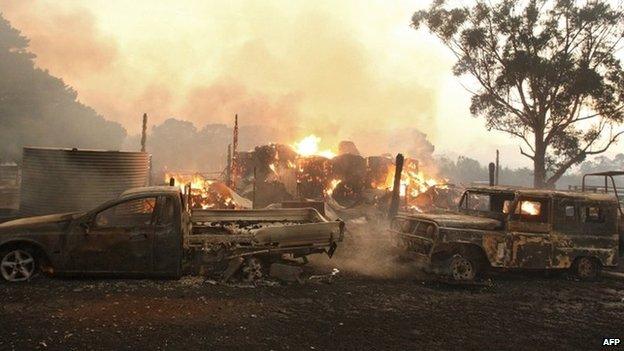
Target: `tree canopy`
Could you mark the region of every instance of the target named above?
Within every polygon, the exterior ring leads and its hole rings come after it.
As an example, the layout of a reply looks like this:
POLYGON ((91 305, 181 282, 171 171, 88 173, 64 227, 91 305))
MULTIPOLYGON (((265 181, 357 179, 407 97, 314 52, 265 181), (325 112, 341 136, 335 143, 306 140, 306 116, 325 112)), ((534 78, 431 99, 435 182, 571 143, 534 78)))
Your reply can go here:
POLYGON ((126 136, 126 131, 120 124, 106 120, 93 109, 77 101, 77 93, 60 79, 52 76, 46 71, 36 67, 34 61, 35 55, 28 51, 29 40, 0 15, 0 123, 0 161, 19 161, 21 157, 21 147, 27 146, 71 147, 86 148, 118 149, 126 136))
POLYGON ((424 25, 458 57, 452 72, 458 76, 470 75, 475 81, 476 90, 467 87, 473 94, 470 110, 471 114, 485 118, 487 128, 505 132, 521 140, 520 152, 533 161, 534 187, 554 187, 556 182, 570 167, 584 161, 588 156, 602 153, 615 143, 623 132, 619 126, 624 119, 624 75, 620 61, 615 54, 621 47, 624 30, 624 14, 621 7, 614 8, 607 1, 539 0, 503 0, 495 3, 478 0, 471 6, 450 7, 444 0, 436 0, 429 9, 416 12, 411 22, 416 29, 424 25))

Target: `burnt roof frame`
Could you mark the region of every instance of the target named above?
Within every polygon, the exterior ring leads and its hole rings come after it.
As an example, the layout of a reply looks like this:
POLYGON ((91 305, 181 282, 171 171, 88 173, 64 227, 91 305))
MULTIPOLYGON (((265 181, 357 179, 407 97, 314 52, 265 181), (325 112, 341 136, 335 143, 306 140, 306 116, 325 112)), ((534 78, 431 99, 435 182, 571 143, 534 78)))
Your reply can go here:
POLYGON ((609 184, 608 183, 608 179, 611 179, 611 185, 612 183, 614 193, 618 201, 619 206, 618 207, 620 215, 624 216, 624 211, 621 204, 619 202, 619 196, 616 184, 613 176, 624 176, 624 171, 606 171, 604 172, 588 173, 583 175, 582 182, 582 192, 586 192, 586 179, 588 176, 593 177, 604 177, 605 194, 607 193, 609 184))

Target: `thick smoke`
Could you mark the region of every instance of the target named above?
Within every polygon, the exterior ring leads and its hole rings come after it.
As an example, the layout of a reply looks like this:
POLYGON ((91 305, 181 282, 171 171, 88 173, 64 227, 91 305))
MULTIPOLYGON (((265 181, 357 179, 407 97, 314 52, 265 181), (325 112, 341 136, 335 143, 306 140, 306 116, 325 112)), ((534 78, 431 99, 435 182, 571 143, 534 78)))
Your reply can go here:
MULTIPOLYGON (((199 126, 191 122, 173 118, 169 118, 162 123, 152 126, 148 129, 147 144, 147 151, 152 154, 152 166, 158 177, 165 171, 178 172, 219 172, 224 170, 226 165, 227 146, 232 143, 232 123, 227 124, 211 124, 199 126)), ((427 171, 429 175, 435 175, 437 169, 434 165, 433 155, 434 147, 428 139, 426 134, 414 129, 408 129, 395 132, 405 140, 399 143, 381 134, 379 136, 387 147, 372 154, 363 154, 363 156, 376 156, 387 153, 393 155, 398 152, 402 152, 406 155, 418 159, 420 168, 427 171)), ((242 125, 239 130, 239 151, 249 151, 260 145, 266 145, 281 139, 283 130, 271 125, 242 125)), ((140 135, 135 135, 128 138, 123 146, 123 150, 138 150, 140 146, 140 135)), ((338 150, 338 145, 327 145, 334 150, 338 150)), ((360 144, 356 144, 356 148, 360 148, 360 144)))
POLYGON ((383 217, 383 213, 364 213, 360 211, 356 217, 350 217, 350 213, 341 213, 342 218, 347 222, 345 235, 340 247, 331 259, 321 255, 312 257, 312 264, 330 271, 334 268, 338 269, 344 274, 356 274, 380 279, 403 278, 412 278, 422 275, 422 262, 418 261, 400 259, 400 255, 405 251, 399 247, 396 234, 389 232, 389 222, 383 217))
POLYGON ((0 116, 1 120, 0 137, 0 161, 17 161, 21 160, 21 146, 43 146, 118 149, 126 136, 126 132, 119 123, 107 121, 91 108, 78 102, 76 92, 60 79, 52 76, 48 72, 34 67, 33 56, 28 50, 28 40, 12 27, 4 18, 0 16, 0 116))
POLYGON ((311 133, 321 136, 328 145, 335 145, 342 139, 353 140, 364 154, 404 151, 408 146, 389 147, 390 135, 398 130, 419 129, 431 135, 436 131, 437 95, 441 76, 447 73, 447 65, 427 42, 421 41, 408 26, 413 5, 389 7, 384 4, 370 5, 376 8, 363 8, 356 3, 316 3, 264 2, 260 5, 234 1, 227 4, 200 1, 168 2, 139 1, 121 11, 111 2, 93 2, 87 8, 72 2, 26 0, 2 3, 2 10, 27 35, 32 37, 32 49, 38 55, 37 64, 64 78, 80 92, 80 99, 94 108, 108 119, 120 122, 133 134, 139 132, 142 112, 149 112, 151 124, 160 124, 172 115, 199 126, 223 123, 230 125, 233 113, 239 113, 242 126, 267 125, 277 132, 271 141, 287 143, 311 133))
MULTIPOLYGON (((42 1, 28 0, 21 1, 8 1, 0 4, 0 9, 13 25, 27 36, 30 41, 30 50, 37 55, 44 55, 36 60, 41 67, 53 69, 53 74, 58 75, 71 82, 87 80, 92 74, 104 71, 112 65, 118 54, 118 50, 114 41, 100 34, 95 26, 95 19, 93 14, 83 9, 77 9, 69 11, 63 10, 64 6, 43 6, 42 1)), ((79 84, 78 88, 82 91, 83 85, 79 84)))
MULTIPOLYGON (((148 132, 147 143, 147 151, 152 154, 152 167, 156 176, 160 176, 164 171, 181 172, 219 172, 224 170, 226 166, 227 146, 232 143, 232 127, 224 124, 210 124, 199 128, 191 122, 170 118, 160 124, 152 126, 148 132)), ((268 126, 255 125, 241 126, 239 133, 240 141, 239 150, 244 151, 253 149, 257 145, 269 144, 279 134, 276 130, 268 126)), ((140 146, 140 137, 136 135, 129 138, 124 145, 125 150, 138 150, 140 146)))

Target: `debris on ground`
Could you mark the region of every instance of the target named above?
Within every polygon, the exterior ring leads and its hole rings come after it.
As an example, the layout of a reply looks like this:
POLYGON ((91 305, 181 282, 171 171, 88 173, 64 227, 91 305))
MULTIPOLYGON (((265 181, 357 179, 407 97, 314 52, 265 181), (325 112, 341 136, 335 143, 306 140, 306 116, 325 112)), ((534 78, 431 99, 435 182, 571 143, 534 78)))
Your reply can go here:
POLYGON ((398 278, 370 278, 356 275, 339 267, 332 284, 293 285, 286 288, 263 288, 241 283, 226 284, 184 276, 181 281, 52 279, 43 277, 26 284, 0 284, 0 295, 4 297, 0 309, 0 324, 0 350, 23 350, 37 348, 41 340, 52 350, 121 349, 221 349, 229 342, 233 349, 296 350, 302 345, 312 345, 321 350, 361 350, 363 345, 371 349, 455 349, 459 339, 464 349, 479 349, 486 345, 493 349, 510 349, 508 330, 514 330, 514 343, 525 346, 549 330, 557 330, 556 336, 540 339, 540 347, 547 349, 594 349, 592 342, 607 335, 622 335, 624 280, 610 279, 580 283, 557 277, 545 278, 541 275, 502 275, 495 280, 495 289, 455 287, 421 280, 398 278), (319 338, 319 330, 326 330, 333 338, 319 338), (462 315, 458 319, 458 311, 474 311, 462 315))
POLYGON ((334 280, 340 271, 337 268, 333 268, 330 274, 320 275, 313 275, 308 278, 309 281, 322 282, 330 284, 333 283, 334 280))
POLYGON ((273 263, 270 267, 270 271, 269 276, 276 279, 286 282, 295 282, 304 283, 301 276, 303 273, 303 268, 300 266, 291 265, 279 263, 273 263))

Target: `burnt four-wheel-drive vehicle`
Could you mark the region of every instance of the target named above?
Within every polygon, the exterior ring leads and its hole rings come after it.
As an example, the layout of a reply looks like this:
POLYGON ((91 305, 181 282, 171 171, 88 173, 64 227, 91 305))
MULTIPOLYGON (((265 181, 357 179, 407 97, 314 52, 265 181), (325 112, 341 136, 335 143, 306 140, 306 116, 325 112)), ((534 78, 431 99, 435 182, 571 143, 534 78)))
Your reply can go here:
POLYGON ((484 270, 491 267, 517 269, 571 269, 581 278, 590 279, 597 276, 601 268, 616 266, 618 262, 619 243, 618 225, 620 209, 616 196, 611 195, 497 187, 476 187, 467 189, 462 195, 457 211, 452 213, 400 214, 393 220, 390 231, 398 237, 399 246, 405 249, 404 253, 425 259, 431 270, 451 275, 455 280, 471 280, 484 270))
POLYGON ((179 277, 186 271, 218 274, 225 279, 239 273, 249 279, 259 278, 272 263, 303 264, 307 255, 317 253, 326 253, 331 257, 343 235, 344 224, 341 220, 329 221, 316 210, 311 208, 259 210, 188 210, 187 202, 177 187, 145 187, 126 191, 119 197, 85 213, 68 213, 18 219, 0 224, 0 272, 3 279, 9 281, 29 280, 38 269, 60 275, 113 275, 179 277))

